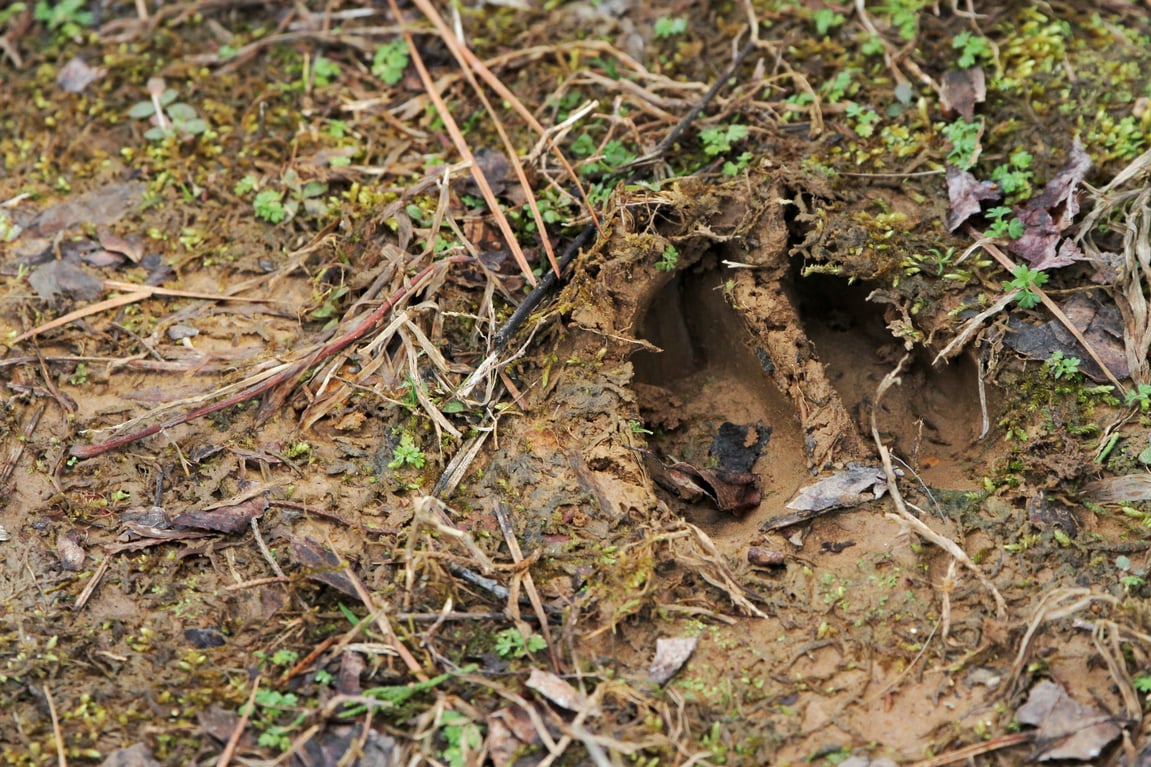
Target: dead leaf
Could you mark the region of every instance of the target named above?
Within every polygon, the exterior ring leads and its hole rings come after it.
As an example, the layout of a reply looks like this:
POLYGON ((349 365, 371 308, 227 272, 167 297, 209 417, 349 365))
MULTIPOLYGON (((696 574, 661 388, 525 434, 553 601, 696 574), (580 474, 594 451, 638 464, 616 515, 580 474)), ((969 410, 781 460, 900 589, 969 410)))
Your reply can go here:
POLYGON ((359 592, 351 576, 347 571, 347 563, 333 552, 309 538, 293 538, 290 542, 290 550, 299 565, 305 569, 308 578, 331 587, 355 599, 359 599, 359 592))
POLYGON ((100 767, 160 767, 160 762, 154 759, 148 746, 138 743, 129 747, 118 749, 110 753, 101 763, 100 767))
POLYGON ((1055 177, 1050 180, 1042 193, 1032 199, 1017 215, 1024 227, 1023 235, 1010 243, 1009 250, 1024 259, 1033 269, 1044 270, 1065 266, 1085 258, 1079 247, 1069 242, 1059 245, 1062 234, 1072 223, 1079 210, 1078 189, 1091 165, 1091 160, 1076 136, 1067 163, 1055 177))
POLYGON ((557 706, 575 712, 582 711, 590 705, 588 698, 569 683, 552 673, 533 668, 526 682, 526 686, 557 706))
POLYGON ((998 200, 1003 196, 999 186, 991 182, 979 181, 973 174, 950 165, 946 172, 946 178, 950 203, 949 230, 953 232, 972 216, 981 213, 981 200, 998 200))
POLYGON ((1057 759, 1092 760, 1099 756, 1103 749, 1123 732, 1111 716, 1099 709, 1081 704, 1070 698, 1062 686, 1046 679, 1033 686, 1026 703, 1017 710, 1016 717, 1020 723, 1037 727, 1035 742, 1038 749, 1033 757, 1037 762, 1057 759))
MULTIPOLYGON (((1124 334, 1122 317, 1113 303, 1108 299, 1099 300, 1094 293, 1078 293, 1071 296, 1060 308, 1116 377, 1121 379, 1129 376, 1128 362, 1123 340, 1124 334)), ((1008 318, 1009 331, 1003 340, 1006 345, 1018 353, 1035 360, 1047 360, 1056 350, 1066 357, 1080 359, 1079 371, 1096 381, 1108 381, 1107 377, 1060 320, 1053 320, 1036 325, 1027 324, 1022 318, 1013 315, 1008 318)))
POLYGON ((131 181, 125 183, 110 184, 47 208, 34 218, 25 231, 28 236, 47 237, 82 224, 87 225, 111 224, 135 208, 141 203, 146 186, 143 182, 131 181))
POLYGON ((882 497, 887 492, 887 481, 884 469, 849 463, 848 468, 816 482, 801 489, 793 499, 787 503, 787 508, 798 511, 820 511, 833 508, 843 508, 856 506, 882 497))
POLYGON ((683 638, 658 638, 656 652, 649 671, 649 678, 658 685, 662 685, 669 681, 682 667, 693 653, 698 643, 698 637, 687 637, 683 638))
POLYGON ((56 305, 58 297, 63 297, 69 301, 90 301, 98 298, 103 289, 102 281, 83 268, 69 260, 53 260, 39 266, 28 276, 28 282, 36 291, 41 301, 50 305, 56 305))
POLYGON ((1110 503, 1133 502, 1151 500, 1151 474, 1141 473, 1107 478, 1089 483, 1083 488, 1082 496, 1086 499, 1099 503, 1110 503))
POLYGON ((968 122, 974 121, 974 105, 986 100, 986 81, 984 71, 979 67, 948 71, 942 79, 941 98, 944 115, 950 119, 956 111, 968 122))
POLYGON ((766 448, 772 432, 772 428, 761 423, 740 425, 724 421, 709 448, 709 456, 715 459, 722 470, 749 473, 766 448))
POLYGON ((122 255, 135 264, 139 264, 144 254, 144 246, 143 241, 139 236, 122 237, 105 226, 98 226, 97 235, 101 246, 107 251, 122 255))
POLYGON ((55 82, 65 91, 71 93, 80 93, 89 85, 105 76, 106 72, 104 68, 88 66, 82 58, 77 56, 71 59, 59 72, 55 82))
POLYGON ((720 469, 700 469, 683 461, 666 465, 650 452, 641 450, 648 470, 655 482, 684 501, 694 503, 706 497, 721 510, 740 516, 757 507, 762 499, 761 475, 720 469))
POLYGON ((214 531, 232 534, 243 532, 249 528, 252 520, 260 517, 269 505, 265 496, 258 496, 233 505, 219 507, 210 511, 196 510, 180 513, 171 521, 174 526, 214 531))

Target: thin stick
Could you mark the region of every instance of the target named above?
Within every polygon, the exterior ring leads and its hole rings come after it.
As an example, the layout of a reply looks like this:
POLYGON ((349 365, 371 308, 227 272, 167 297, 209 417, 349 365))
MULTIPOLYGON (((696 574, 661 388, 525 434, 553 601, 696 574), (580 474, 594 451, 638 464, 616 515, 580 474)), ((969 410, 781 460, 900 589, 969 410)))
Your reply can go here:
MULTIPOLYGON (((562 673, 562 666, 551 633, 544 608, 533 580, 529 569, 525 567, 520 575, 529 600, 539 620, 541 633, 547 643, 553 669, 557 673, 562 673)), ((497 501, 494 509, 497 520, 513 561, 518 565, 524 562, 524 557, 507 512, 507 507, 503 502, 497 501)))
POLYGON ((63 737, 55 704, 49 687, 46 684, 43 689, 45 697, 49 710, 57 753, 59 767, 67 767, 67 760, 63 737))
POLYGON ((243 708, 240 717, 216 763, 216 767, 227 767, 236 750, 250 719, 250 715, 254 709, 254 700, 258 692, 262 676, 258 674, 254 679, 252 689, 246 704, 243 708))
MULTIPOLYGON (((472 175, 510 250, 526 280, 534 286, 537 281, 517 239, 492 190, 482 169, 476 161, 459 127, 439 92, 434 81, 427 69, 408 26, 404 24, 402 32, 410 53, 411 60, 421 79, 426 93, 431 100, 461 158, 468 163, 472 175)), ((442 23, 435 11, 425 0, 417 0, 417 4, 433 23, 442 23)), ((395 20, 404 19, 395 0, 388 0, 395 20)), ((449 40, 454 39, 454 35, 449 34, 444 36, 445 43, 450 46, 449 40)))

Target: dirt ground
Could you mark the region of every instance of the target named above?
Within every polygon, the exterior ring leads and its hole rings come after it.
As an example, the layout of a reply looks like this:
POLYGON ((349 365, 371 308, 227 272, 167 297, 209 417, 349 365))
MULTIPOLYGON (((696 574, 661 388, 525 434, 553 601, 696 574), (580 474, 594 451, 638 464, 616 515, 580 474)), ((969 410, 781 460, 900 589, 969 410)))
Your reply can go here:
POLYGON ((581 765, 1013 765, 1036 760, 1151 765, 1151 729, 1142 716, 1151 688, 1151 479, 1151 311, 1151 11, 1145 3, 882 4, 565 2, 455 5, 325 2, 11 2, 0 11, 0 335, 0 751, 6 764, 581 765))

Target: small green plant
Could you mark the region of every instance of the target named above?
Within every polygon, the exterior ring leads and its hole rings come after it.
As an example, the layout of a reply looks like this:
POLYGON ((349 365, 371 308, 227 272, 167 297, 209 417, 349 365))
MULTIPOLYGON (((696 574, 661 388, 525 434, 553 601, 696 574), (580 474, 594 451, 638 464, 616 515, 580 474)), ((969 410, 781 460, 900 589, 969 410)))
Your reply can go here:
POLYGON ((409 466, 419 469, 424 467, 426 460, 424 453, 415 443, 414 439, 410 433, 404 432, 399 443, 393 450, 393 460, 386 464, 388 468, 394 470, 409 466))
POLYGON ((483 742, 483 735, 480 726, 459 712, 449 710, 444 712, 441 721, 443 725, 441 735, 447 744, 439 755, 452 767, 463 767, 474 762, 481 749, 483 742))
POLYGON ((404 71, 409 63, 409 54, 405 40, 401 38, 397 39, 378 47, 374 53, 371 73, 389 85, 395 85, 402 79, 404 71))
POLYGON ((1021 308, 1028 309, 1038 305, 1041 301, 1039 294, 1034 289, 1048 282, 1049 276, 1046 272, 1031 269, 1024 265, 1017 265, 1013 271, 1013 279, 1003 283, 1004 290, 1017 291, 1015 299, 1021 308))
POLYGON ((747 169, 753 156, 750 151, 744 151, 734 160, 729 160, 725 161, 722 169, 723 174, 727 176, 735 176, 747 169))
POLYGON ((1141 413, 1147 413, 1151 407, 1151 384, 1144 383, 1140 383, 1132 390, 1128 390, 1125 395, 1125 404, 1129 406, 1137 405, 1141 413))
POLYGON ((662 16, 655 21, 653 29, 653 34, 656 39, 667 39, 684 34, 687 29, 687 23, 686 18, 666 16, 662 16))
POLYGON ((957 66, 964 69, 975 66, 979 61, 991 59, 993 55, 993 50, 989 41, 985 38, 966 30, 956 35, 952 42, 952 48, 960 52, 957 62, 957 66))
POLYGON ((863 138, 868 138, 874 134, 876 125, 881 119, 879 114, 873 109, 851 102, 845 106, 845 114, 852 122, 852 128, 856 134, 863 138))
POLYGON ((1022 221, 1009 206, 997 206, 988 210, 985 214, 990 223, 986 233, 987 237, 1018 239, 1024 232, 1024 226, 1022 221))
POLYGON ((495 651, 502 658, 522 658, 532 652, 536 652, 546 648, 546 641, 540 634, 533 634, 525 640, 522 634, 518 628, 512 627, 499 632, 496 636, 495 651))
POLYGON ((668 244, 663 251, 659 262, 654 266, 658 271, 669 272, 674 271, 678 262, 678 251, 673 245, 668 244))
MULTIPOLYGON (((303 182, 296 170, 289 168, 283 175, 281 180, 288 193, 286 197, 283 191, 269 188, 260 190, 253 199, 253 208, 256 216, 262 220, 275 224, 295 218, 302 207, 306 214, 313 216, 321 216, 327 213, 328 208, 323 198, 329 189, 326 183, 315 181, 303 182)), ((250 174, 239 181, 232 190, 239 196, 244 196, 260 186, 260 182, 250 174)))
POLYGON ((1151 694, 1151 673, 1144 672, 1133 677, 1132 682, 1136 690, 1146 695, 1151 694))
POLYGON ((270 689, 259 689, 250 707, 246 704, 241 707, 241 714, 247 714, 254 728, 260 732, 257 741, 261 746, 281 751, 287 750, 291 744, 291 735, 300 728, 307 718, 307 711, 301 710, 298 697, 292 693, 283 693, 270 689))
POLYGON ((144 133, 145 138, 155 141, 160 141, 172 137, 177 137, 185 140, 205 133, 208 129, 207 121, 198 116, 195 109, 185 102, 176 101, 178 94, 176 90, 167 88, 162 78, 150 78, 147 85, 149 100, 136 103, 128 112, 128 116, 134 119, 148 119, 154 125, 144 133))
POLYGON ((272 189, 265 189, 257 193, 253 202, 253 207, 257 217, 270 223, 277 224, 288 218, 288 213, 282 202, 283 192, 272 189))
POLYGON ((979 140, 984 126, 981 121, 970 122, 960 119, 947 124, 941 129, 944 136, 951 144, 951 148, 946 157, 948 163, 962 170, 970 170, 975 164, 979 149, 979 140))
POLYGON ((1032 155, 1026 151, 1021 149, 1012 153, 1009 158, 1008 164, 998 166, 991 171, 991 179, 999 185, 1007 199, 1025 199, 1031 197, 1033 176, 1030 170, 1033 159, 1032 155))
POLYGON ((812 19, 818 36, 825 37, 833 30, 841 26, 846 22, 846 18, 843 14, 828 8, 820 8, 813 14, 812 19))
POLYGON ((639 420, 633 419, 628 419, 628 425, 630 430, 633 434, 640 435, 652 435, 654 432, 644 427, 644 425, 639 420))
POLYGON ((341 71, 339 64, 323 56, 316 56, 312 63, 312 73, 314 85, 321 87, 327 86, 339 78, 341 71))
POLYGON ((34 8, 34 18, 46 24, 49 30, 66 38, 76 38, 82 33, 83 28, 91 26, 94 17, 90 11, 84 10, 89 4, 86 0, 63 0, 52 5, 45 0, 38 0, 34 8))
POLYGON ((711 158, 731 151, 734 144, 746 138, 750 134, 747 125, 732 124, 725 126, 703 129, 700 134, 705 154, 711 158))
POLYGON ((1080 374, 1079 367, 1081 363, 1080 359, 1073 357, 1065 357, 1062 351, 1056 349, 1043 364, 1043 369, 1055 379, 1075 380, 1080 374))

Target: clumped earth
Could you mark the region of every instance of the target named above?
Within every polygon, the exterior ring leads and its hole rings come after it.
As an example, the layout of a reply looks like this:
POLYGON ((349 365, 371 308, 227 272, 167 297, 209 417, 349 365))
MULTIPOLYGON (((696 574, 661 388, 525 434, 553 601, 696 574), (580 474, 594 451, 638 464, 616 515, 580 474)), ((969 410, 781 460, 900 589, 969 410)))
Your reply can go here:
POLYGON ((154 764, 1016 764, 1030 759, 1132 765, 1151 760, 1144 709, 1151 682, 1148 587, 1151 223, 1151 22, 1143 4, 865 4, 571 2, 547 7, 235 2, 10 3, 1 13, 0 262, 4 403, 0 422, 0 752, 7 764, 154 764))

